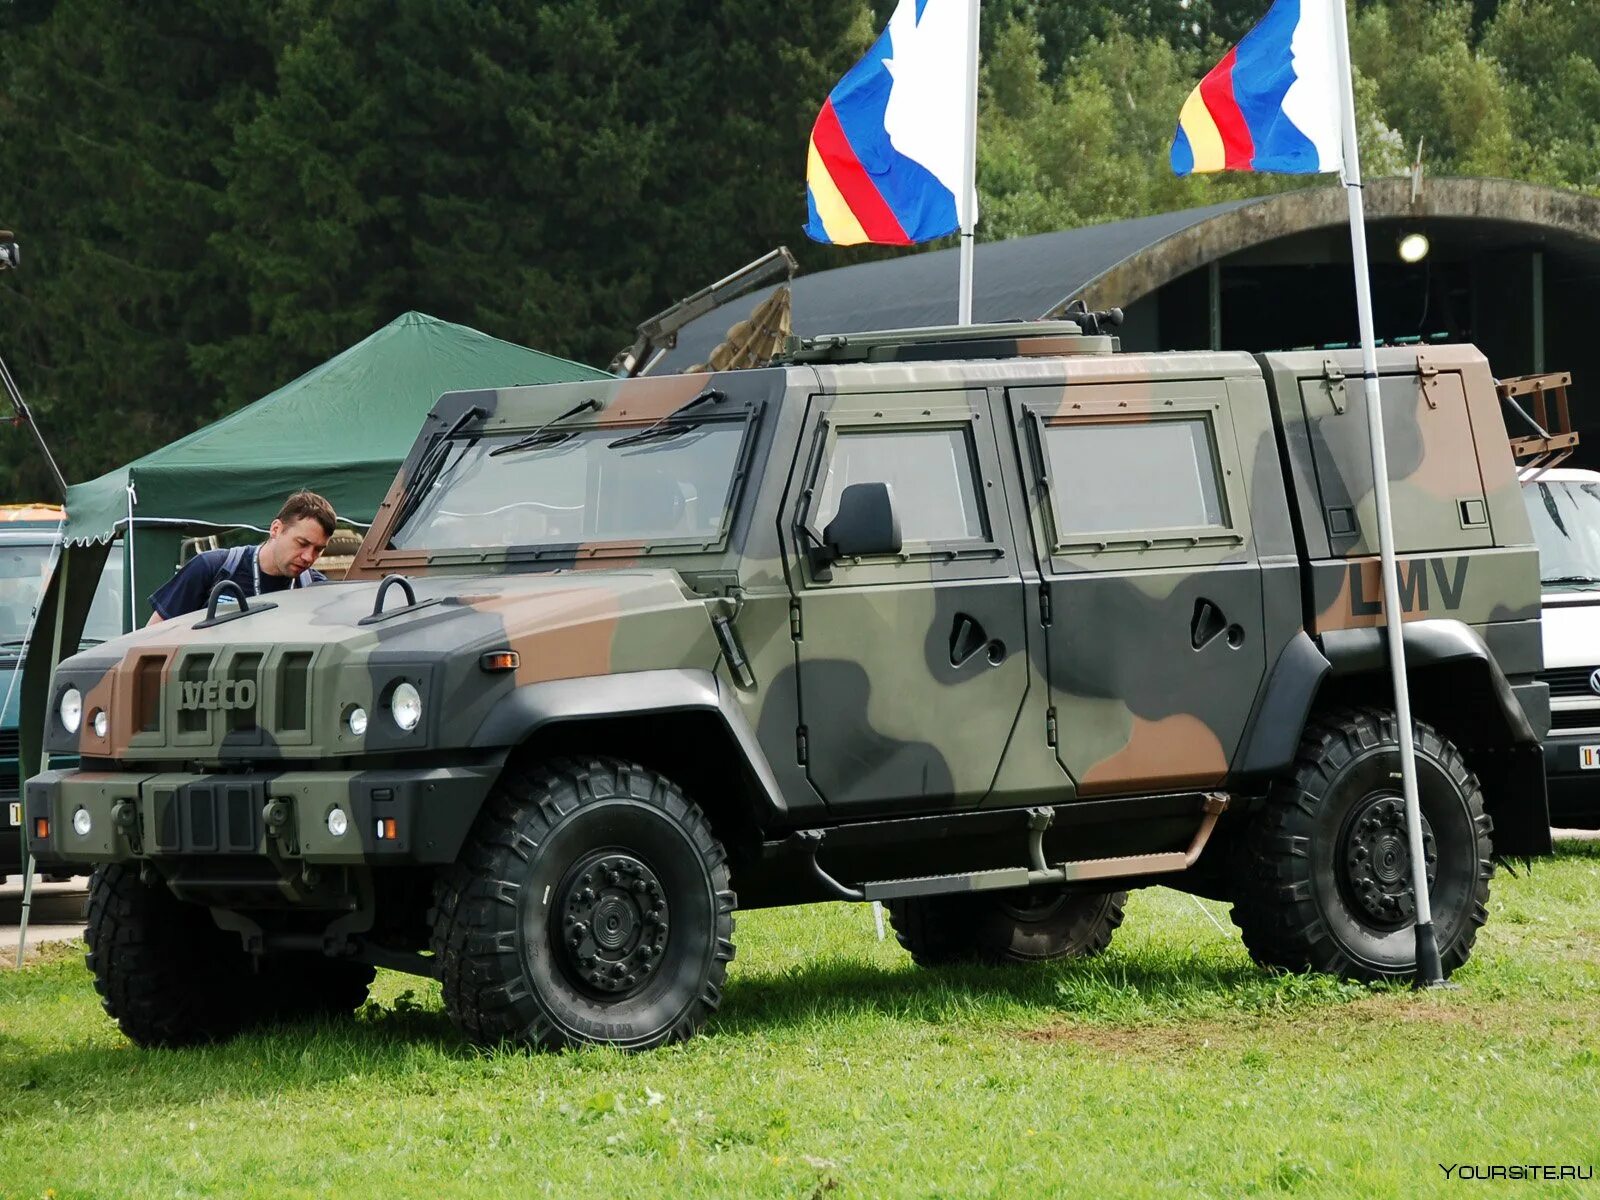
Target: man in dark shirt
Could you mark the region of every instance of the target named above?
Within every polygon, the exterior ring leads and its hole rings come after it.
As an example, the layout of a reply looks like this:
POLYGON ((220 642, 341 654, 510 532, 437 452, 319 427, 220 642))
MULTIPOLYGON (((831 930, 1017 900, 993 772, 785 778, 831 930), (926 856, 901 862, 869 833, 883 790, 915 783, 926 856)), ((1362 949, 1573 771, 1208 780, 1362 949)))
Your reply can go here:
POLYGON ((259 546, 205 551, 188 562, 161 588, 149 598, 153 611, 149 625, 205 607, 213 587, 225 578, 236 582, 248 598, 322 581, 326 578, 313 568, 335 530, 335 512, 327 500, 313 492, 302 491, 290 495, 270 526, 268 539, 259 546))

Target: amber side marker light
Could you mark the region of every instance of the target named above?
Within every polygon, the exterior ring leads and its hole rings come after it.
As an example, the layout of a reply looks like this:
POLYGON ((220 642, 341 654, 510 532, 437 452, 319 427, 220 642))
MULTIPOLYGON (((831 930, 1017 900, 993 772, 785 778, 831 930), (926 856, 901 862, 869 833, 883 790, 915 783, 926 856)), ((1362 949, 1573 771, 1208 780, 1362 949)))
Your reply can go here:
POLYGON ((397 820, 393 818, 386 818, 377 820, 377 838, 381 840, 397 840, 397 820))
POLYGON ((480 665, 482 669, 488 672, 508 671, 517 669, 520 663, 520 656, 518 652, 511 650, 500 650, 484 653, 480 659, 480 665))
POLYGON ((48 818, 36 818, 35 829, 35 837, 38 839, 48 839, 50 832, 50 823, 48 818))

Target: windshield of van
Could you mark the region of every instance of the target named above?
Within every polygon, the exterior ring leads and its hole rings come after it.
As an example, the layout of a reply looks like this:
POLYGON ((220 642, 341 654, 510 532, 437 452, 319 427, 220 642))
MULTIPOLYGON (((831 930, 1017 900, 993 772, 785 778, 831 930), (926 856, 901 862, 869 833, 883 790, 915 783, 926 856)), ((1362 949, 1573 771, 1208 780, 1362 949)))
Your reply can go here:
POLYGON ((1540 480, 1523 485, 1523 494, 1540 554, 1541 582, 1545 591, 1600 589, 1600 483, 1589 482, 1540 480))
POLYGON ((54 544, 0 544, 0 651, 19 648, 28 632, 35 608, 49 574, 55 551, 54 544))
POLYGON ((82 645, 96 644, 119 636, 123 633, 126 611, 124 581, 125 564, 120 546, 114 546, 105 564, 85 622, 82 638, 82 645))
POLYGON ((499 547, 536 548, 607 542, 680 544, 691 549, 721 541, 747 427, 743 421, 702 421, 629 442, 641 429, 612 426, 546 431, 533 440, 515 434, 457 437, 433 481, 390 540, 394 550, 499 547))

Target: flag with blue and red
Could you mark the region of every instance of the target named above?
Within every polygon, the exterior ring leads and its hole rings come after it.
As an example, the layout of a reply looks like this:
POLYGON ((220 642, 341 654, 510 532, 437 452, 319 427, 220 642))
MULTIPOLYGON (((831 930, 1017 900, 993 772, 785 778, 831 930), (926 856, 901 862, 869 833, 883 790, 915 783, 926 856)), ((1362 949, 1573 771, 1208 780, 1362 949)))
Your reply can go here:
POLYGON ((887 26, 864 57, 834 87, 815 122, 810 141, 807 166, 808 236, 817 241, 842 245, 866 243, 909 245, 952 233, 960 227, 957 195, 962 183, 964 158, 972 153, 965 130, 963 78, 967 70, 968 21, 965 0, 900 0, 887 26))
POLYGON ((1339 171, 1342 160, 1333 18, 1329 0, 1276 0, 1264 18, 1208 73, 1184 104, 1170 154, 1172 170, 1179 175, 1230 170, 1304 174, 1339 171))

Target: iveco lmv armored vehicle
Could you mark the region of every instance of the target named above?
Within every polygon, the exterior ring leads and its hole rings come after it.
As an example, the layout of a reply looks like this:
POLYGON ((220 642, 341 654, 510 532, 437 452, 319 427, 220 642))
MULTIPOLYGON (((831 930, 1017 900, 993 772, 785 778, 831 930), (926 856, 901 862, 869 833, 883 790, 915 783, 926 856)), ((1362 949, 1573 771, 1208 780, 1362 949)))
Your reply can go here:
MULTIPOLYGON (((1266 967, 1376 980, 1414 975, 1413 898, 1386 659, 1364 401, 1355 352, 1122 354, 1089 313, 1082 321, 813 339, 769 369, 448 394, 437 403, 343 582, 211 607, 73 655, 52 679, 46 749, 82 760, 26 782, 26 830, 41 864, 94 864, 87 957, 107 1010, 142 1045, 224 1037, 246 1023, 356 1007, 377 965, 440 978, 450 1018, 475 1042, 650 1047, 692 1034, 718 1006, 735 943, 734 909, 839 899, 885 901, 900 941, 919 963, 1026 963, 1100 951, 1121 921, 1126 888, 1159 884, 1229 901, 1250 952, 1266 967)), ((1469 957, 1496 858, 1548 851, 1538 565, 1488 364, 1468 346, 1380 352, 1433 915, 1446 971, 1469 957)))

